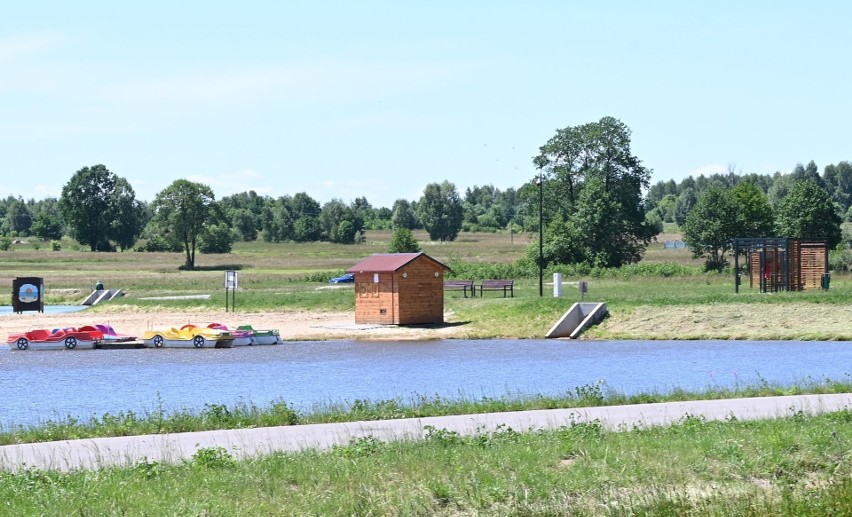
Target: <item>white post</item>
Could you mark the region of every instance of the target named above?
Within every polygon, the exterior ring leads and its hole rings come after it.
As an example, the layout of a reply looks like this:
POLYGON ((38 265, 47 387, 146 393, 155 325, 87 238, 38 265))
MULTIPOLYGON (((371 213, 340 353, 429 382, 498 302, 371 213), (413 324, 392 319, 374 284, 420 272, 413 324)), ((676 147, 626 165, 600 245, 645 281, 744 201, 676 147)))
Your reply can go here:
POLYGON ((562 274, 557 272, 553 274, 553 297, 562 297, 562 274))

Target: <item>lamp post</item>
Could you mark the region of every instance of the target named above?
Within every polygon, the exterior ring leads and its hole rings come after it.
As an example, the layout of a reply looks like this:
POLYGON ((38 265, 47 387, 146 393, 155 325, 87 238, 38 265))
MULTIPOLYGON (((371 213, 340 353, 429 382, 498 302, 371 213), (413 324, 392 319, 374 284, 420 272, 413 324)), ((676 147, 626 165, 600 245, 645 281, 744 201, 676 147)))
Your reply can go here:
POLYGON ((540 172, 536 181, 539 192, 539 256, 538 260, 539 264, 539 293, 540 297, 543 297, 543 184, 541 172, 540 172))

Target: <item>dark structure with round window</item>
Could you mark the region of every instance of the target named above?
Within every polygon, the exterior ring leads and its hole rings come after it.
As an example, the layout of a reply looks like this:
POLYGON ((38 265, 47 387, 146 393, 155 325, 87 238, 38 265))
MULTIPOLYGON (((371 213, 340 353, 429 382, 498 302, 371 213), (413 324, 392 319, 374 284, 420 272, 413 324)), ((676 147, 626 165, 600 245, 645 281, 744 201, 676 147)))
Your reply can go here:
POLYGON ((12 305, 13 311, 19 314, 25 311, 44 312, 43 278, 39 277, 17 277, 13 280, 12 287, 12 305))

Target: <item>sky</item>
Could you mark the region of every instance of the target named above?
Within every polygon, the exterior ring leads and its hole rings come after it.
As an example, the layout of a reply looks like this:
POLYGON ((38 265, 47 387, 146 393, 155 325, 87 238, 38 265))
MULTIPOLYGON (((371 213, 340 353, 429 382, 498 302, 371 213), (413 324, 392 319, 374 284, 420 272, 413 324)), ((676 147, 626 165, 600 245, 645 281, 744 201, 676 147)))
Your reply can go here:
POLYGON ((556 130, 614 116, 632 129, 632 151, 652 173, 652 182, 728 171, 769 174, 814 160, 819 167, 852 159, 852 57, 848 28, 852 3, 836 1, 590 2, 568 1, 245 1, 48 2, 7 2, 0 16, 0 195, 39 199, 56 196, 81 167, 102 164, 131 183, 138 199, 150 201, 173 181, 183 178, 209 185, 218 198, 250 190, 273 197, 305 192, 321 203, 365 196, 372 205, 391 207, 396 199, 418 200, 427 184, 449 180, 462 195, 476 184, 516 189, 537 174, 531 160, 556 130))

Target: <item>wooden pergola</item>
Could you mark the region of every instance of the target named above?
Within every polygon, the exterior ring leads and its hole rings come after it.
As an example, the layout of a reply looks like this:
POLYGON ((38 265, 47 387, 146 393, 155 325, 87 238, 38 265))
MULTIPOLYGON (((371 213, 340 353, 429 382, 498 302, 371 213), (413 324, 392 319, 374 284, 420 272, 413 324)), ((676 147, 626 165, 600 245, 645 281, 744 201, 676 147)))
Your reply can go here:
POLYGON ((739 292, 742 276, 740 272, 739 258, 741 254, 746 255, 750 288, 759 287, 760 292, 795 291, 820 288, 828 290, 829 280, 829 260, 827 246, 825 240, 808 240, 789 238, 736 238, 734 244, 735 292, 739 292))

